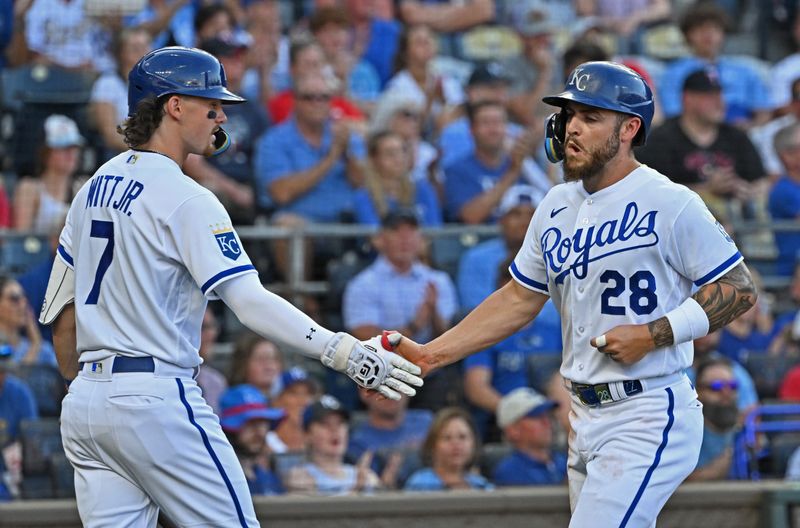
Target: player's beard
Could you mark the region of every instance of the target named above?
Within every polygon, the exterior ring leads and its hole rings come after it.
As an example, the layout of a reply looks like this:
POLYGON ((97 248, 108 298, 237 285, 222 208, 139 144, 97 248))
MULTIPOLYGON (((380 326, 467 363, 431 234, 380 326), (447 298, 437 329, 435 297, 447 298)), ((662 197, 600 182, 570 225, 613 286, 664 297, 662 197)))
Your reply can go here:
POLYGON ((563 165, 564 177, 565 181, 569 182, 574 181, 585 181, 591 179, 603 170, 607 163, 617 155, 620 147, 620 142, 619 129, 617 128, 604 144, 596 150, 592 151, 584 150, 589 155, 589 159, 582 165, 571 164, 570 154, 566 153, 563 165))

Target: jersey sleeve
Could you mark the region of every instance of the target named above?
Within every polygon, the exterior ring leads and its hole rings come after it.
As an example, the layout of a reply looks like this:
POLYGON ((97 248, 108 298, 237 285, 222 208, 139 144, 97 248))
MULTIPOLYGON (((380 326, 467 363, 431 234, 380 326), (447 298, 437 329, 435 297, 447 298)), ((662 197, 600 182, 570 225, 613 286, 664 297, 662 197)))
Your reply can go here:
POLYGON ((698 195, 692 193, 688 203, 678 215, 673 226, 672 239, 668 247, 668 260, 679 273, 692 281, 697 288, 716 280, 741 262, 743 258, 733 240, 704 204, 698 195))
POLYGON ((184 201, 167 220, 167 227, 173 239, 177 254, 205 296, 215 300, 214 288, 223 282, 243 274, 256 272, 233 227, 229 216, 219 201, 209 193, 203 193, 184 201))
POLYGON ((523 286, 534 291, 549 295, 547 283, 547 272, 543 258, 537 226, 541 211, 545 211, 544 207, 538 207, 528 228, 523 244, 509 268, 512 277, 523 286))

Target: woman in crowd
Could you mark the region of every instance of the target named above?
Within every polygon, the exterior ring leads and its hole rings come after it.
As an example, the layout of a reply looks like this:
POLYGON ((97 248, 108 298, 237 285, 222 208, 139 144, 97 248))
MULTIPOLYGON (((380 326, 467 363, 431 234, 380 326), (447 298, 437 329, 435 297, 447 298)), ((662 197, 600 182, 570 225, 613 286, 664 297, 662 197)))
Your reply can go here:
POLYGON ((284 364, 281 351, 275 343, 251 331, 244 331, 237 340, 231 360, 230 375, 228 381, 230 386, 242 384, 249 384, 258 388, 267 399, 274 398, 280 391, 280 379, 284 364))
POLYGON ((411 475, 405 485, 405 489, 411 491, 431 491, 451 489, 475 489, 490 490, 494 486, 482 476, 472 471, 480 451, 478 436, 469 411, 459 407, 448 407, 439 411, 434 419, 422 448, 422 460, 426 466, 411 475))
POLYGON ((366 171, 364 188, 357 192, 356 203, 356 218, 359 223, 377 226, 386 214, 398 208, 415 209, 424 227, 433 227, 442 225, 442 213, 434 187, 426 180, 413 180, 410 174, 411 161, 407 145, 399 134, 389 131, 379 131, 371 136, 368 142, 369 165, 366 171))
POLYGON ((12 350, 12 361, 16 363, 29 364, 44 364, 56 366, 56 357, 51 344, 43 340, 36 319, 29 306, 21 285, 14 279, 7 275, 0 275, 0 341, 8 344, 12 350))

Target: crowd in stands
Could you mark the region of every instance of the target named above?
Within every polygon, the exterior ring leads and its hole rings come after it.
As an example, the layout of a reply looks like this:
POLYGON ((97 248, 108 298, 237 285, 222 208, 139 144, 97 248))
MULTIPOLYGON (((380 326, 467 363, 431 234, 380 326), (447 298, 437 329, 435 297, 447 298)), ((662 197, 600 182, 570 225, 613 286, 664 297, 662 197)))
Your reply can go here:
MULTIPOLYGON (((800 402, 800 16, 793 1, 743 2, 716 0, 16 0, 0 11, 0 398, 0 499, 68 496, 57 473, 70 470, 31 423, 54 423, 63 394, 49 331, 36 322, 65 213, 79 186, 106 160, 127 148, 116 129, 127 116, 127 72, 147 51, 166 45, 196 46, 214 55, 224 64, 229 89, 248 98, 247 104, 225 106, 233 147, 214 159, 191 156, 183 171, 219 196, 237 226, 301 227, 321 223, 371 226, 375 235, 364 238, 307 238, 303 263, 294 258, 289 240, 243 241, 264 282, 281 284, 291 275, 330 284, 330 297, 304 293, 302 308, 313 317, 364 340, 392 328, 422 343, 439 336, 510 277, 508 270, 541 198, 562 179, 559 166, 548 163, 543 149, 544 119, 554 110, 540 102, 543 95, 560 91, 573 67, 590 60, 618 60, 640 73, 655 88, 657 109, 650 138, 636 158, 698 192, 742 250, 762 284, 758 304, 726 328, 698 340, 690 373, 704 407, 705 433, 700 460, 691 480, 747 479, 768 465, 773 477, 800 479, 800 429, 786 443, 761 433, 755 446, 744 441, 750 411, 767 401, 800 402), (496 236, 460 240, 451 266, 441 266, 428 233, 448 224, 497 226, 496 236), (745 13, 755 13, 768 27, 748 40, 745 13), (347 265, 336 292, 328 261, 347 265)), ((378 493, 383 490, 419 491, 565 483, 569 395, 558 372, 562 343, 559 314, 549 302, 534 322, 501 343, 431 375, 417 397, 396 402, 378 399, 261 336, 244 332, 223 306, 212 302, 203 321, 199 353, 204 360, 197 381, 239 456, 253 495, 378 493)))

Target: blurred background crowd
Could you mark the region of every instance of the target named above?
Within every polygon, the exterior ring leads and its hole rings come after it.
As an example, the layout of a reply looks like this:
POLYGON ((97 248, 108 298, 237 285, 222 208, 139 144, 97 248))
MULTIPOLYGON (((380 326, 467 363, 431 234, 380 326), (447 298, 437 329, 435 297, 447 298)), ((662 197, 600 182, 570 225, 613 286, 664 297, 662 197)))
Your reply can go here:
MULTIPOLYGON (((127 71, 149 50, 168 45, 198 46, 221 59, 230 89, 249 98, 246 104, 225 107, 234 147, 217 158, 190 157, 183 171, 214 192, 227 207, 265 284, 332 329, 346 330, 361 340, 394 328, 422 343, 440 335, 509 277, 507 268, 544 193, 562 180, 559 166, 547 163, 542 144, 544 119, 554 110, 540 103, 542 95, 559 91, 573 67, 588 60, 618 60, 642 74, 655 90, 657 111, 650 140, 636 152, 641 161, 697 191, 740 246, 763 291, 753 309, 724 329, 697 341, 692 376, 704 407, 706 423, 702 454, 692 480, 800 478, 800 357, 800 15, 795 1, 575 0, 0 0, 0 469, 0 500, 72 496, 72 474, 61 450, 57 419, 64 391, 47 329, 36 323, 64 215, 77 189, 104 161, 127 148, 115 130, 127 115, 127 71)), ((549 302, 534 323, 495 346, 432 375, 417 398, 396 402, 365 397, 349 380, 244 329, 221 303, 210 303, 203 323, 200 352, 205 362, 197 379, 237 451, 254 494, 335 494, 553 484, 565 483, 569 396, 558 373, 562 343, 558 313, 549 302)))

